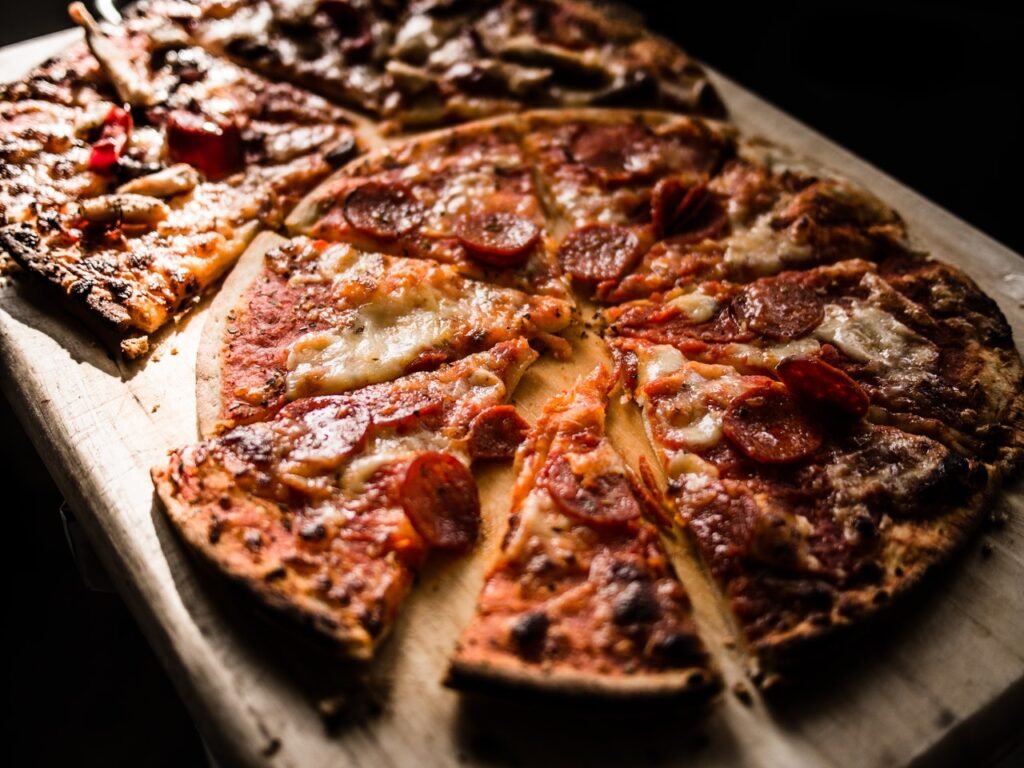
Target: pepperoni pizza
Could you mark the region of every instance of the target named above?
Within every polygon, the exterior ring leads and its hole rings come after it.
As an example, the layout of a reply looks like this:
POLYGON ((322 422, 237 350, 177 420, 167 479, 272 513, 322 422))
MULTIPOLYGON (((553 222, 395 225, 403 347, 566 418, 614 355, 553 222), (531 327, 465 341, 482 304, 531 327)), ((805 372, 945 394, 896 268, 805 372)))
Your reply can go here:
POLYGON ((988 500, 1024 453, 1024 371, 1008 325, 996 305, 965 274, 919 250, 900 215, 865 189, 708 117, 723 113, 701 70, 675 48, 607 9, 552 0, 422 1, 328 0, 234 2, 151 0, 134 8, 122 27, 101 27, 76 6, 87 41, 0 91, 0 250, 116 333, 126 356, 144 354, 147 338, 239 261, 207 312, 197 369, 200 438, 152 472, 158 495, 180 535, 200 556, 270 605, 303 618, 354 658, 371 659, 433 550, 472 554, 483 526, 477 466, 505 476, 514 491, 494 502, 504 534, 449 669, 450 685, 592 696, 705 694, 716 687, 715 649, 731 645, 762 670, 801 665, 804 648, 883 609, 971 535, 988 500), (736 643, 713 643, 689 602, 699 592, 731 616, 736 643), (580 379, 565 391, 545 387, 554 365, 572 368, 580 379), (646 445, 656 466, 638 461, 622 442, 646 445), (605 427, 609 404, 633 414, 605 427))

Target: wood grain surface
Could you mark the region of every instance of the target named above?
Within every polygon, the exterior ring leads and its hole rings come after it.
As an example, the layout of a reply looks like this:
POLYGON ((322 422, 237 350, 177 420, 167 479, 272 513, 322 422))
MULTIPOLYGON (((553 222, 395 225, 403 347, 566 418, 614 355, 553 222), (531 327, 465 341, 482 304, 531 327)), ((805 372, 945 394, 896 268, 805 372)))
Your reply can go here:
MULTIPOLYGON (((995 510, 1006 522, 986 531, 945 569, 873 626, 835 646, 820 675, 767 702, 753 691, 727 641, 729 627, 692 566, 681 574, 693 594, 698 619, 724 670, 726 689, 704 712, 684 709, 583 708, 456 695, 439 684, 456 637, 471 615, 484 567, 502 532, 511 483, 510 468, 496 465, 482 471, 485 545, 470 559, 431 563, 379 658, 366 668, 348 666, 315 640, 254 608, 240 593, 188 556, 156 505, 147 470, 175 447, 195 439, 195 361, 205 304, 155 338, 155 352, 140 365, 113 361, 95 339, 29 287, 9 282, 0 287, 0 357, 3 389, 187 704, 201 732, 223 765, 310 766, 554 765, 825 766, 962 765, 994 753, 1024 710, 1024 499, 1020 483, 1003 494, 995 510)), ((997 300, 1013 326, 1019 348, 1024 340, 1024 261, 1018 256, 717 74, 714 79, 741 130, 791 147, 868 187, 903 214, 921 247, 962 267, 997 300)), ((573 338, 578 354, 572 366, 545 357, 529 371, 514 399, 531 421, 545 398, 606 357, 597 336, 573 338)), ((0 77, 9 80, 76 37, 71 31, 0 51, 0 77)), ((609 432, 632 460, 649 449, 622 425, 637 418, 635 411, 616 402, 609 415, 609 432)))

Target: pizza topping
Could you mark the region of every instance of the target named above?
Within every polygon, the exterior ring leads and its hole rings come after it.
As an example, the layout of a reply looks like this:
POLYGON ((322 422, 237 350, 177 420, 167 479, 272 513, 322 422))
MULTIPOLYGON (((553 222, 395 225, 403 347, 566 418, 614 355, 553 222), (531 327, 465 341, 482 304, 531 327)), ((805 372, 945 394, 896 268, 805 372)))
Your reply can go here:
POLYGON ((734 297, 730 306, 733 315, 741 325, 769 339, 791 340, 808 334, 821 324, 824 318, 824 309, 821 301, 815 293, 793 282, 777 280, 763 280, 751 284, 741 293, 734 297))
MULTIPOLYGON (((296 418, 293 427, 298 433, 294 435, 282 466, 283 471, 304 476, 314 476, 335 468, 361 448, 364 443, 371 424, 371 416, 368 409, 344 404, 339 407, 329 407, 330 403, 314 398, 296 404, 306 412, 296 418)), ((285 409, 281 416, 291 416, 293 412, 285 409)))
POLYGON ((125 48, 125 41, 121 39, 114 39, 104 33, 95 19, 81 2, 73 2, 68 9, 69 15, 73 21, 84 29, 88 46, 110 80, 121 101, 132 106, 147 107, 158 103, 164 95, 154 91, 145 74, 136 67, 125 48))
POLYGON ((580 478, 575 472, 567 459, 561 456, 550 460, 539 483, 548 490, 561 512, 578 521, 591 525, 618 525, 638 518, 641 513, 639 504, 626 477, 618 472, 580 478))
POLYGON ((214 118, 180 109, 170 112, 166 121, 168 152, 172 162, 190 164, 211 179, 220 179, 242 169, 244 162, 244 155, 240 128, 236 122, 228 118, 214 118))
POLYGON ((618 279, 632 267, 640 256, 640 241, 636 234, 627 228, 611 225, 589 224, 571 231, 562 242, 558 251, 558 257, 563 267, 574 279, 584 282, 596 282, 618 279))
POLYGON ((473 422, 468 436, 470 456, 475 460, 500 460, 512 458, 518 446, 523 440, 530 425, 520 416, 513 405, 499 405, 488 409, 480 414, 473 422))
POLYGON ((705 182, 695 183, 684 177, 669 177, 660 180, 653 189, 651 195, 651 215, 655 232, 661 237, 671 237, 674 244, 696 243, 722 235, 729 229, 728 213, 715 196, 709 192, 705 182))
POLYGON ((339 393, 389 379, 469 353, 510 337, 559 332, 571 321, 566 302, 546 297, 531 297, 518 291, 462 278, 452 267, 427 260, 395 258, 336 244, 320 252, 314 268, 302 278, 331 284, 331 298, 325 303, 320 292, 308 293, 323 311, 317 328, 282 342, 287 351, 286 395, 289 400, 313 394, 339 393))
POLYGON ((115 169, 126 145, 133 126, 131 114, 126 110, 116 105, 111 107, 103 121, 99 138, 93 145, 89 159, 89 169, 98 173, 110 173, 115 169))
POLYGON ((748 457, 761 463, 787 463, 803 459, 815 452, 822 444, 823 438, 817 426, 801 412, 799 406, 783 384, 773 383, 756 387, 740 395, 732 401, 722 420, 722 431, 748 457))
POLYGON ((859 302, 855 302, 848 307, 830 303, 824 310, 824 320, 814 334, 819 338, 832 344, 852 360, 886 370, 897 371, 915 372, 918 376, 931 370, 938 358, 938 352, 934 345, 884 310, 859 302))
POLYGON ((642 126, 632 124, 586 125, 572 140, 569 151, 575 161, 583 164, 607 184, 619 184, 648 177, 654 172, 658 157, 657 148, 650 135, 642 126))
POLYGON ((782 359, 775 371, 791 392, 818 404, 837 407, 844 412, 857 417, 865 416, 869 405, 869 398, 860 386, 847 374, 831 365, 819 357, 782 359))
POLYGON ((134 194, 117 194, 113 195, 105 195, 81 201, 79 205, 79 214, 84 221, 91 224, 119 224, 152 226, 167 218, 170 212, 165 203, 152 197, 134 194))
POLYGON ((343 211, 346 219, 352 227, 361 232, 377 238, 388 240, 403 236, 420 224, 424 214, 423 208, 411 191, 405 184, 368 181, 350 192, 345 199, 343 211))
POLYGON ((525 260, 531 248, 539 239, 540 231, 536 224, 526 217, 506 212, 490 212, 462 218, 455 227, 455 233, 459 241, 474 259, 493 266, 502 267, 516 266, 525 260))
POLYGON ((416 457, 406 469, 400 490, 403 509, 418 533, 432 546, 445 550, 466 551, 476 542, 480 525, 480 504, 477 486, 472 474, 466 466, 451 454, 440 452, 429 452, 416 457))
POLYGON ((131 180, 120 186, 117 190, 119 194, 129 193, 161 198, 167 198, 192 191, 199 182, 199 175, 193 167, 185 163, 181 163, 131 180))

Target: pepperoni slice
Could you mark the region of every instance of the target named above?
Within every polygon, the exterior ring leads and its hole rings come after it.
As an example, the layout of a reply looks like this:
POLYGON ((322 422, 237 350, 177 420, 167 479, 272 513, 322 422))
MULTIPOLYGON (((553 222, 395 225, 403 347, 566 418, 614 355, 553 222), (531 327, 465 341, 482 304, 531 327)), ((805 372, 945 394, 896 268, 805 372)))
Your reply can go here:
POLYGON ((740 395, 731 402, 723 418, 722 426, 724 434, 733 443, 749 458, 762 463, 786 463, 800 460, 812 454, 821 446, 823 437, 816 425, 801 413, 799 405, 783 384, 773 383, 756 387, 740 395))
POLYGON ((396 390, 392 384, 382 384, 369 386, 342 396, 352 402, 358 407, 364 408, 372 414, 373 425, 380 427, 391 427, 402 429, 425 424, 432 424, 443 413, 444 405, 442 398, 428 387, 396 390))
POLYGON ((475 460, 501 460, 513 458, 518 445, 523 441, 530 425, 518 414, 513 405, 498 405, 485 410, 473 421, 468 437, 470 455, 475 460))
POLYGON ((679 177, 668 177, 657 181, 651 193, 651 208, 652 222, 658 235, 663 237, 671 233, 676 223, 685 215, 694 211, 706 198, 706 187, 703 183, 691 184, 679 177))
POLYGON ((834 406, 853 416, 860 417, 865 416, 870 403, 868 395, 848 374, 818 357, 788 358, 781 361, 776 368, 777 373, 788 389, 796 395, 825 406, 834 406))
POLYGON ((364 408, 347 405, 311 409, 300 418, 302 432, 295 438, 285 458, 288 462, 293 462, 297 465, 288 468, 290 472, 309 476, 337 467, 363 445, 371 423, 370 412, 364 408))
POLYGON ((424 215, 423 208, 405 184, 369 181, 351 191, 346 197, 343 209, 344 215, 349 224, 358 231, 380 239, 395 239, 409 232, 419 224, 424 215))
POLYGON ((130 113, 124 109, 115 105, 111 107, 103 121, 101 132, 99 137, 92 147, 89 159, 89 169, 98 173, 110 173, 118 163, 133 127, 133 121, 130 113))
POLYGON ((750 285, 741 293, 734 297, 731 303, 731 312, 741 325, 769 339, 790 340, 807 334, 819 325, 824 319, 823 303, 815 293, 794 282, 775 280, 761 280, 750 285))
POLYGON ((657 147, 648 132, 641 126, 633 124, 623 125, 600 125, 588 126, 576 134, 569 147, 571 157, 588 168, 604 182, 610 184, 619 184, 648 177, 654 172, 658 159, 657 147))
POLYGON ((469 549, 477 539, 480 526, 480 502, 476 483, 469 469, 452 454, 440 452, 429 452, 416 457, 408 466, 402 479, 399 492, 403 509, 417 532, 433 547, 461 552, 469 549))
POLYGON ((589 525, 620 525, 641 516, 640 506, 626 477, 620 474, 611 473, 590 477, 580 478, 572 469, 568 461, 560 456, 549 461, 540 483, 548 490, 559 509, 569 517, 589 525))
POLYGON ((588 224, 569 233, 559 246, 558 257, 564 270, 575 279, 584 282, 598 282, 618 279, 632 268, 641 255, 640 241, 636 234, 627 228, 612 225, 588 224))
POLYGON ((240 128, 236 122, 228 118, 215 119, 185 110, 178 109, 171 112, 166 121, 168 151, 171 161, 188 163, 211 179, 218 179, 240 170, 244 164, 244 154, 240 128))
POLYGON ((539 239, 540 231, 536 224, 526 217, 506 212, 491 212, 462 218, 455 227, 456 237, 474 259, 492 266, 503 267, 519 266, 527 259, 530 250, 539 239))
POLYGON ((705 183, 692 184, 680 177, 669 177, 660 180, 651 191, 651 211, 653 227, 660 237, 671 237, 676 244, 694 243, 716 238, 728 230, 729 222, 727 213, 717 198, 709 192, 705 183))

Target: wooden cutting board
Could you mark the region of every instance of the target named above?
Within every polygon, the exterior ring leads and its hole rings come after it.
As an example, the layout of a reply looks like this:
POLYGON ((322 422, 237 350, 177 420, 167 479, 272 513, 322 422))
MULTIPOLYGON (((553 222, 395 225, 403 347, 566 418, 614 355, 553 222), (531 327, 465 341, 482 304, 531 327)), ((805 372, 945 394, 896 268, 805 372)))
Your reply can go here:
MULTIPOLYGON (((960 765, 993 755, 1024 712, 1024 498, 1020 482, 996 506, 1007 522, 986 532, 945 570, 868 632, 843 644, 827 671, 782 699, 745 701, 731 690, 744 679, 724 640, 723 620, 695 586, 697 616, 720 656, 726 689, 705 713, 673 708, 600 710, 459 696, 439 684, 457 633, 471 613, 486 558, 500 535, 511 478, 507 467, 490 468, 483 477, 485 544, 474 558, 429 568, 380 658, 367 669, 354 669, 284 623, 262 616, 235 591, 188 556, 155 503, 148 472, 172 448, 195 439, 194 365, 204 306, 158 337, 153 354, 141 366, 117 362, 69 316, 45 310, 45 301, 28 288, 9 283, 0 286, 0 385, 183 697, 209 745, 222 765, 313 766, 372 765, 514 765, 861 766, 960 765)), ((922 247, 966 270, 997 300, 1013 326, 1019 348, 1024 340, 1024 259, 1005 248, 719 75, 713 78, 741 130, 788 146, 868 187, 903 214, 922 247)), ((544 395, 570 382, 577 371, 546 359, 535 365, 515 399, 531 418, 544 395)), ((0 78, 11 79, 76 38, 72 31, 0 50, 0 78)), ((602 358, 594 337, 579 340, 578 368, 602 358)), ((633 415, 617 405, 608 421, 613 435, 633 415)), ((689 584, 701 581, 700 573, 683 573, 689 584)))

